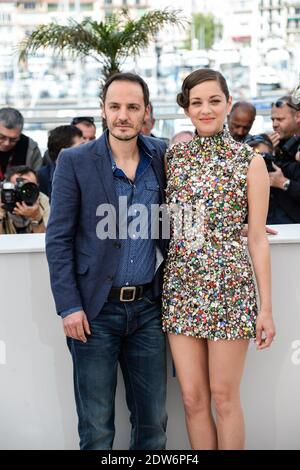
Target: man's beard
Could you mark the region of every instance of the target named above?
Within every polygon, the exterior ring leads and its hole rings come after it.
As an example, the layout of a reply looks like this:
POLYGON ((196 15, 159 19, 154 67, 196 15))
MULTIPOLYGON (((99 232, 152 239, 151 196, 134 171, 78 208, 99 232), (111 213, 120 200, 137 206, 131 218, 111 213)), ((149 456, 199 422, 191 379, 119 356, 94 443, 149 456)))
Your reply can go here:
POLYGON ((111 135, 116 139, 120 141, 129 141, 134 139, 138 136, 139 132, 137 132, 133 135, 127 136, 129 135, 117 135, 112 131, 110 131, 111 135))

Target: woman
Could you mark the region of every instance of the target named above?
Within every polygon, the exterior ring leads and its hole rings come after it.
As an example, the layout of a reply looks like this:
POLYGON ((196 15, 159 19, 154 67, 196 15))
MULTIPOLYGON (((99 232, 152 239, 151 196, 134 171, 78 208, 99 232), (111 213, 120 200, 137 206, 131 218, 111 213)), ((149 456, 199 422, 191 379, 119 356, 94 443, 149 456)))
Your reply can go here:
POLYGON ((244 445, 244 426, 239 391, 249 340, 255 337, 258 350, 269 347, 275 335, 271 306, 270 271, 269 251, 265 228, 269 196, 269 180, 264 161, 246 145, 233 140, 224 124, 232 102, 225 79, 220 73, 209 69, 196 70, 185 79, 177 101, 197 129, 192 142, 175 144, 166 154, 167 174, 168 179, 166 192, 167 204, 177 207, 165 272, 163 302, 163 329, 167 333, 182 393, 190 442, 193 449, 242 449, 244 445), (260 298, 260 309, 258 312, 252 269, 241 238, 242 224, 248 212, 248 246, 256 276, 260 298), (184 224, 185 219, 190 221, 191 210, 199 216, 195 223, 184 224), (216 407, 216 423, 212 415, 211 399, 216 407), (178 210, 178 206, 182 209, 181 218, 183 222, 180 230, 178 210))

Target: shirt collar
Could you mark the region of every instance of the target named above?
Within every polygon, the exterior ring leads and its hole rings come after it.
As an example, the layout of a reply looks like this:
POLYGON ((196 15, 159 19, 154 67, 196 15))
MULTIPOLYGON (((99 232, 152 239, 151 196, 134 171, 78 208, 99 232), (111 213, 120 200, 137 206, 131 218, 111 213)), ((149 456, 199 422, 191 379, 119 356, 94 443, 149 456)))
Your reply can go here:
MULTIPOLYGON (((146 164, 151 163, 151 162, 153 158, 149 151, 142 141, 138 138, 137 143, 139 149, 140 157, 141 157, 140 164, 142 163, 143 164, 143 168, 148 165, 146 164)), ((113 173, 118 169, 115 160, 110 146, 108 137, 109 133, 107 129, 105 132, 105 142, 109 156, 113 173)))

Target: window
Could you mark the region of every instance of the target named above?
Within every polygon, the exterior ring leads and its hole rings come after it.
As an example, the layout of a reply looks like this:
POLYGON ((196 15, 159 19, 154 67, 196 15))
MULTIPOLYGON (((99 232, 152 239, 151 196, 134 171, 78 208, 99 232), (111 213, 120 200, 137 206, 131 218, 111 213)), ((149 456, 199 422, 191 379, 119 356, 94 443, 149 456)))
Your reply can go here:
POLYGON ((11 15, 8 13, 2 12, 4 13, 0 13, 0 23, 10 23, 11 21, 11 15))
POLYGON ((36 5, 36 3, 34 2, 30 2, 28 3, 24 3, 24 9, 35 9, 36 5))
POLYGON ((83 3, 85 4, 81 4, 81 10, 84 11, 88 11, 93 10, 93 3, 83 3))
POLYGON ((48 4, 48 11, 57 11, 58 9, 58 4, 54 3, 55 4, 48 4))
POLYGON ((105 12, 105 20, 109 20, 112 16, 113 14, 112 10, 108 10, 106 11, 105 12))
POLYGON ((105 0, 104 3, 106 5, 111 5, 112 4, 112 0, 105 0))

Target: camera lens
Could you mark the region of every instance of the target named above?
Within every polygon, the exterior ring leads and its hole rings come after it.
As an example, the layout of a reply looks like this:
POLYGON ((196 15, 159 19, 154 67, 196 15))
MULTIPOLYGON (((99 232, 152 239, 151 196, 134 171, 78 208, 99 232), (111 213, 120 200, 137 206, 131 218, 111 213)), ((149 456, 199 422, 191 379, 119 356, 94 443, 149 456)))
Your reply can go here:
POLYGON ((18 185, 18 199, 25 202, 28 206, 32 206, 37 200, 39 195, 39 189, 37 185, 31 182, 27 182, 18 185))

